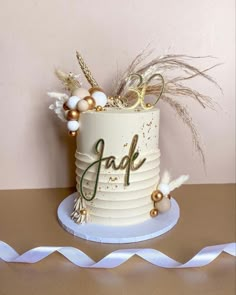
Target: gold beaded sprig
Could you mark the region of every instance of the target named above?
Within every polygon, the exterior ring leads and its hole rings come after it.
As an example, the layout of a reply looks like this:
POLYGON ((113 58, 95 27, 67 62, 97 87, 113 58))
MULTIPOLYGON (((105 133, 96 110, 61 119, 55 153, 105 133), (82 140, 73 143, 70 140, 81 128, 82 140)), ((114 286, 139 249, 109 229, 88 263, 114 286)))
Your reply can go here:
POLYGON ((85 62, 80 53, 77 50, 76 55, 77 59, 81 68, 81 69, 83 72, 87 80, 92 87, 99 87, 98 83, 96 81, 92 75, 91 72, 85 62))

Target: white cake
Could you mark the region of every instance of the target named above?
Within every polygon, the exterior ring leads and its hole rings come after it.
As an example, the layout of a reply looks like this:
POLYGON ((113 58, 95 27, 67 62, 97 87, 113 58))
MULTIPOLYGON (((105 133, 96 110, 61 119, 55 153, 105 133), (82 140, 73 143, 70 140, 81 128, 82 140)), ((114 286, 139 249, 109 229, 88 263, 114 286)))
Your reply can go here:
POLYGON ((127 225, 140 223, 151 218, 150 212, 153 208, 153 202, 151 198, 151 194, 156 188, 159 182, 160 162, 159 137, 159 128, 160 114, 159 110, 154 108, 150 110, 124 110, 111 108, 101 112, 91 111, 85 112, 80 114, 80 128, 77 138, 76 165, 77 185, 77 189, 80 202, 79 206, 85 208, 87 213, 86 217, 88 222, 107 225, 127 225), (98 149, 100 153, 103 147, 103 154, 102 158, 111 157, 107 160, 102 160, 100 174, 97 173, 100 162, 95 163, 88 169, 89 166, 100 158, 100 154, 96 152, 95 146, 99 139, 98 149), (129 158, 123 159, 123 169, 113 169, 112 165, 118 166, 122 159, 129 154, 132 158, 137 151, 139 154, 135 160, 128 163, 129 158), (96 184, 96 177, 99 177, 97 184, 97 190, 94 195, 96 184), (110 163, 111 168, 106 168, 105 165, 110 163))
MULTIPOLYGON (((89 85, 88 89, 83 87, 78 75, 56 70, 56 74, 66 90, 66 93, 54 92, 49 92, 48 95, 56 100, 49 107, 58 117, 62 121, 66 123, 68 134, 76 139, 77 143, 76 158, 76 170, 77 192, 67 198, 62 202, 59 216, 59 220, 68 231, 83 238, 95 241, 113 241, 110 235, 116 234, 116 238, 123 238, 127 241, 125 232, 144 227, 144 232, 138 238, 136 230, 132 239, 128 241, 147 239, 150 224, 158 224, 159 233, 171 228, 175 224, 178 217, 178 207, 172 208, 171 192, 183 184, 188 179, 188 175, 183 175, 172 181, 169 171, 165 170, 160 179, 160 163, 159 134, 160 112, 156 107, 164 92, 166 97, 180 95, 165 83, 164 75, 160 74, 164 70, 175 70, 179 67, 182 71, 183 61, 175 56, 163 56, 154 60, 138 70, 139 60, 136 58, 117 84, 116 89, 109 95, 104 91, 96 80, 79 52, 77 52, 76 56, 81 69, 89 85), (174 60, 175 66, 169 66, 174 60), (74 198, 74 203, 71 209, 71 202, 74 198), (89 223, 82 227, 81 223, 89 223), (105 237, 101 232, 109 234, 105 237), (174 223, 170 217, 174 217, 174 223), (70 212, 70 219, 67 212, 70 212)), ((185 68, 189 69, 191 65, 186 64, 185 68)), ((173 77, 168 82, 174 82, 173 77)), ((184 85, 181 89, 184 93, 184 85)), ((190 89, 191 94, 195 92, 190 89)))

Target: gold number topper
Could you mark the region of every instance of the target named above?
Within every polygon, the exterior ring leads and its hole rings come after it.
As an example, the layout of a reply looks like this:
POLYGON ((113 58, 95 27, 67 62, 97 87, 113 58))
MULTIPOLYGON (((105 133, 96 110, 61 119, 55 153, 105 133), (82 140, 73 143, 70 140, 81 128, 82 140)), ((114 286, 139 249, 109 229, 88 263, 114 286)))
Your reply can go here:
POLYGON ((131 106, 126 108, 129 109, 134 109, 138 106, 141 105, 142 108, 146 110, 149 109, 153 108, 157 103, 162 95, 162 94, 164 90, 164 79, 162 75, 158 73, 155 74, 151 76, 145 81, 144 82, 143 76, 137 73, 134 73, 129 76, 128 80, 130 80, 133 78, 137 79, 138 81, 138 83, 136 87, 130 87, 128 90, 128 91, 136 93, 137 97, 137 101, 131 106), (155 103, 152 105, 149 103, 145 103, 144 99, 146 94, 146 90, 148 86, 148 85, 152 80, 156 78, 156 77, 160 78, 161 82, 161 89, 159 95, 155 95, 156 97, 155 103))

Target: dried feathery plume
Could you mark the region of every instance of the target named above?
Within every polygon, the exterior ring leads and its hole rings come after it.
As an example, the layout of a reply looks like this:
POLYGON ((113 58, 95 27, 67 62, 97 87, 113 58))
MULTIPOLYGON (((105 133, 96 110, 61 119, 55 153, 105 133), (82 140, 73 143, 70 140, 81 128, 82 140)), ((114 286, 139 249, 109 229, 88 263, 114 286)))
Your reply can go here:
POLYGON ((106 107, 118 108, 120 109, 126 107, 128 107, 128 103, 126 98, 116 97, 108 97, 108 101, 107 102, 106 107))
POLYGON ((117 81, 116 86, 116 90, 112 92, 114 92, 114 96, 118 96, 122 94, 125 89, 126 85, 127 87, 127 82, 129 77, 132 73, 136 73, 136 70, 139 65, 153 52, 151 51, 147 51, 147 48, 145 48, 141 53, 137 55, 128 67, 126 71, 122 74, 122 77, 118 78, 117 81))
POLYGON ((84 74, 87 80, 92 87, 96 87, 100 86, 98 84, 92 75, 92 74, 84 60, 79 52, 76 52, 76 56, 82 71, 83 71, 84 74))
POLYGON ((183 175, 174 180, 169 183, 170 192, 171 191, 172 191, 179 187, 189 179, 189 175, 183 175))
POLYGON ((163 174, 160 182, 166 184, 168 184, 170 181, 170 174, 166 169, 163 174))
POLYGON ((76 89, 82 86, 79 80, 80 75, 76 75, 70 72, 71 73, 66 73, 59 69, 57 69, 56 68, 55 73, 57 77, 63 84, 66 90, 70 91, 71 92, 76 89))
MULTIPOLYGON (((118 96, 125 97, 129 101, 135 100, 135 96, 134 92, 129 92, 128 89, 134 85, 130 84, 130 79, 128 79, 131 74, 136 73, 142 75, 143 79, 146 80, 151 76, 159 72, 164 77, 165 83, 164 91, 160 99, 168 104, 169 104, 191 131, 193 142, 204 164, 205 162, 204 153, 200 143, 200 137, 197 130, 187 109, 179 100, 182 98, 190 98, 197 102, 201 107, 206 108, 215 109, 217 103, 210 97, 201 93, 194 89, 185 85, 184 82, 188 81, 197 77, 201 77, 208 81, 222 90, 215 80, 207 74, 207 72, 220 64, 216 64, 203 70, 200 70, 188 62, 196 59, 213 58, 209 56, 201 57, 195 57, 184 55, 169 55, 160 56, 151 60, 149 63, 143 63, 149 54, 142 52, 133 61, 127 69, 120 80, 116 89, 113 94, 113 96, 118 96)), ((158 96, 162 87, 161 82, 155 79, 155 83, 147 86, 146 91, 146 95, 152 96, 158 96)))

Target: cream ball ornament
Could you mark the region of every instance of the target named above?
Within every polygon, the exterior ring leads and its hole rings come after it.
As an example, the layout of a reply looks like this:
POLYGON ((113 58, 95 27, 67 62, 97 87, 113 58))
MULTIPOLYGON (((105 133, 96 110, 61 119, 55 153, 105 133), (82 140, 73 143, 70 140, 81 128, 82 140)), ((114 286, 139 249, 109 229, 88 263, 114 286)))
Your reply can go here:
POLYGON ((69 131, 77 131, 79 128, 79 124, 80 126, 79 122, 74 120, 75 121, 68 121, 67 123, 67 127, 69 131))
POLYGON ((91 95, 94 99, 96 103, 97 107, 99 105, 103 107, 107 104, 107 97, 105 93, 100 91, 96 91, 91 94, 91 95))
POLYGON ((166 195, 170 194, 170 189, 169 185, 164 183, 160 183, 158 187, 158 188, 162 193, 162 194, 166 196, 166 195))
POLYGON ((169 210, 171 206, 171 202, 169 198, 167 197, 162 197, 164 198, 160 201, 155 203, 155 208, 159 211, 157 212, 163 213, 169 210))
POLYGON ((79 101, 77 105, 77 110, 80 112, 85 112, 89 110, 89 105, 87 101, 83 99, 79 101))
POLYGON ((87 96, 90 96, 90 94, 88 90, 84 88, 80 87, 82 88, 78 88, 74 90, 73 89, 72 96, 76 96, 80 98, 81 99, 82 99, 87 96))
POLYGON ((81 99, 77 96, 72 96, 68 99, 67 103, 67 107, 70 109, 76 109, 77 104, 81 99))

